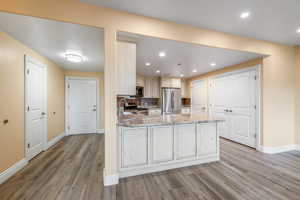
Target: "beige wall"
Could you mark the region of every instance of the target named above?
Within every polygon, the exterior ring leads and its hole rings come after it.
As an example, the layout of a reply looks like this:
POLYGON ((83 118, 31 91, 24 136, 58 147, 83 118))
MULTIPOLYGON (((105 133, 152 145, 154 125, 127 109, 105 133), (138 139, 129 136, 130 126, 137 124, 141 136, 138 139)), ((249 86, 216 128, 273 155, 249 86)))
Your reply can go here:
POLYGON ((197 76, 189 78, 187 80, 189 83, 189 85, 191 81, 197 80, 201 79, 206 78, 220 74, 233 71, 242 69, 257 65, 259 64, 262 65, 263 61, 263 59, 261 58, 257 59, 255 59, 245 62, 231 66, 228 66, 225 68, 218 70, 207 73, 197 76))
POLYGON ((28 55, 40 61, 48 66, 48 141, 64 131, 64 72, 61 68, 14 39, 5 33, 0 32, 0 112, 0 173, 25 157, 24 148, 24 107, 24 54, 28 55), (8 119, 9 123, 6 126, 2 123, 4 119, 8 119))
POLYGON ((115 109, 116 106, 115 93, 116 88, 114 72, 118 69, 115 62, 116 55, 115 48, 116 30, 173 40, 203 45, 228 49, 252 52, 268 55, 263 61, 262 77, 263 135, 263 145, 269 147, 273 147, 289 145, 295 143, 295 98, 296 91, 295 77, 295 51, 294 47, 282 45, 244 37, 194 27, 187 25, 182 25, 174 23, 113 10, 99 6, 94 6, 83 3, 78 0, 66 0, 62 1, 44 0, 12 0, 1 2, 0 10, 10 12, 68 22, 105 28, 105 101, 105 125, 107 133, 105 139, 105 160, 106 174, 110 174, 117 173, 117 139, 115 109))
POLYGON ((102 72, 85 72, 70 70, 66 70, 65 72, 65 76, 85 77, 90 77, 97 78, 99 81, 99 93, 100 99, 99 97, 100 113, 100 121, 98 129, 104 129, 104 73, 102 72))
POLYGON ((297 46, 296 49, 295 63, 296 67, 296 74, 295 72, 296 78, 296 97, 295 99, 296 103, 295 116, 295 136, 296 144, 300 145, 300 46, 297 46))

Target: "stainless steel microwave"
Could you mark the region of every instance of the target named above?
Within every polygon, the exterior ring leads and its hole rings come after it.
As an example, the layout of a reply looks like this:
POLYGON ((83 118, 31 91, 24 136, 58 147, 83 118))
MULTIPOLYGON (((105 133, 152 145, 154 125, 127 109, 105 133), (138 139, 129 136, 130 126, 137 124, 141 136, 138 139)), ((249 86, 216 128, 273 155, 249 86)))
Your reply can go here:
POLYGON ((143 97, 144 95, 144 87, 138 86, 136 88, 136 96, 139 97, 143 97))

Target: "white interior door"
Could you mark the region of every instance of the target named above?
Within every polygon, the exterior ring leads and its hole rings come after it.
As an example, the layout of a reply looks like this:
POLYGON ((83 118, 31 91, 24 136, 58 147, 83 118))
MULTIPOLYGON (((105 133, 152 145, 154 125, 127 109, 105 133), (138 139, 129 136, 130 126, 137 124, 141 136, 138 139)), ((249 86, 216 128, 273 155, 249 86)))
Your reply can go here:
POLYGON ((46 113, 47 105, 46 107, 47 91, 47 84, 46 86, 47 78, 47 71, 46 66, 30 57, 26 56, 25 75, 26 73, 26 91, 25 98, 26 104, 25 113, 26 119, 26 156, 28 160, 32 159, 35 156, 44 150, 47 139, 47 120, 46 113))
POLYGON ((230 90, 230 82, 227 76, 223 77, 218 77, 214 79, 209 81, 209 102, 210 110, 209 112, 217 117, 219 117, 225 119, 225 122, 219 123, 218 126, 218 131, 220 136, 229 139, 230 129, 230 118, 227 112, 226 111, 229 105, 230 98, 228 94, 230 90))
POLYGON ((208 97, 207 90, 207 80, 201 80, 192 83, 192 104, 192 108, 191 110, 193 114, 206 114, 207 112, 207 95, 208 97))
POLYGON ((90 79, 73 79, 68 81, 68 125, 67 130, 68 128, 68 134, 77 134, 96 133, 97 125, 97 81, 90 79))
POLYGON ((217 77, 211 80, 210 88, 210 104, 211 112, 217 116, 225 118, 226 122, 223 123, 218 126, 218 130, 221 136, 226 138, 252 147, 256 147, 256 98, 257 94, 256 83, 256 70, 250 70, 228 75, 217 77))
POLYGON ((231 98, 229 106, 229 111, 231 118, 231 125, 230 138, 235 141, 252 147, 256 147, 256 112, 255 108, 256 100, 256 94, 255 71, 250 71, 237 74, 230 76, 231 86, 231 98))

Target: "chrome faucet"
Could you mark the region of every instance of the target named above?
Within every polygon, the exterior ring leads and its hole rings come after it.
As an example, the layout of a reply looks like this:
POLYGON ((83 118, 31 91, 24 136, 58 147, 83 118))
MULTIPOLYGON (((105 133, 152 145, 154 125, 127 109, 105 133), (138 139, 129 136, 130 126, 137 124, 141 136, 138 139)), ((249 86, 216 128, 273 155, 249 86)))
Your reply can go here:
POLYGON ((123 102, 125 105, 127 103, 126 98, 124 98, 120 99, 120 101, 118 103, 118 116, 119 118, 122 114, 123 115, 124 110, 124 106, 122 110, 121 108, 121 103, 123 102))

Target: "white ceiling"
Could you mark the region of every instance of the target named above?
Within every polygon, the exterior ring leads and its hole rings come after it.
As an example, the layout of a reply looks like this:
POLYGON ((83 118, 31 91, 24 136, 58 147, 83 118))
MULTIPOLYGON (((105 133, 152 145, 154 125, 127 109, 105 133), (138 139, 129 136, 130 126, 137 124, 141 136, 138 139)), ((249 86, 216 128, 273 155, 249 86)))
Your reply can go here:
POLYGON ((72 70, 89 71, 104 71, 104 35, 102 29, 91 27, 59 22, 31 17, 5 13, 0 12, 0 31, 2 30, 21 42, 48 58, 63 68, 72 70), (73 63, 66 60, 64 55, 68 52, 71 52, 83 55, 85 59, 85 61, 81 63, 73 63))
POLYGON ((137 43, 137 73, 142 75, 151 76, 165 76, 180 77, 181 73, 186 78, 194 76, 212 71, 236 64, 238 64, 259 57, 263 57, 263 55, 253 53, 229 50, 225 49, 208 47, 169 40, 165 40, 137 35, 127 34, 120 33, 121 35, 132 36, 137 43), (157 55, 162 51, 165 52, 166 56, 162 58, 157 55), (152 66, 146 66, 145 62, 150 62, 152 66), (213 62, 217 64, 213 67, 209 65, 213 62), (157 75, 156 70, 162 71, 157 75), (179 62, 182 66, 177 66, 179 62), (192 72, 195 68, 197 72, 192 72))
POLYGON ((291 45, 300 45, 300 34, 295 33, 300 26, 300 0, 187 0, 112 0, 81 0, 81 1, 94 4, 121 10, 137 14, 175 22, 177 23, 188 24, 200 27, 254 38, 269 41, 291 45), (244 20, 240 19, 240 13, 247 11, 251 13, 250 17, 244 20))

